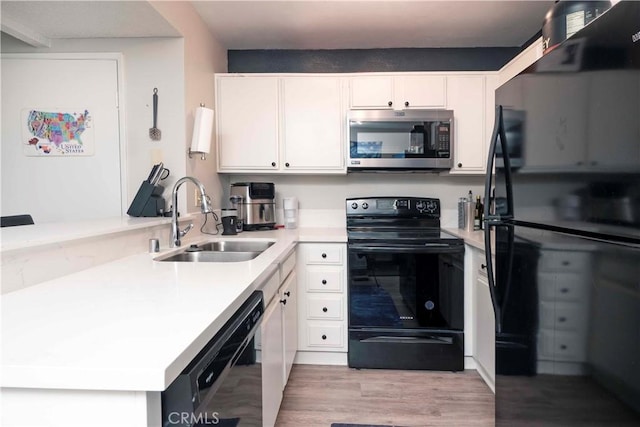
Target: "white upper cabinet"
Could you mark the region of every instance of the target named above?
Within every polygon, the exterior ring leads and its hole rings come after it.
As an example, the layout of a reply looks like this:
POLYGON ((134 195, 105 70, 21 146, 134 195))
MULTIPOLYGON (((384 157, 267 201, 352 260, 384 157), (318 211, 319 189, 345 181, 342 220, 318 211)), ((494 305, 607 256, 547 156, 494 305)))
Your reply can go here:
POLYGON ((454 111, 454 126, 453 130, 454 142, 454 166, 450 173, 470 173, 479 174, 484 173, 486 166, 487 147, 489 143, 485 128, 485 75, 456 75, 447 77, 447 109, 454 111))
POLYGON ((345 127, 341 80, 334 77, 287 77, 282 79, 282 119, 283 128, 282 137, 282 151, 285 169, 298 171, 313 170, 335 170, 342 171, 344 167, 345 151, 343 147, 345 127))
POLYGON ((344 142, 346 109, 344 103, 342 78, 332 76, 273 76, 217 75, 216 113, 217 125, 218 172, 236 173, 260 171, 270 173, 346 173, 344 142))
POLYGON ((397 109, 444 108, 446 104, 446 77, 442 75, 433 75, 404 75, 360 76, 352 77, 350 81, 350 108, 355 109, 397 109))
POLYGON ((234 77, 230 78, 216 78, 216 106, 215 110, 218 159, 218 170, 222 173, 238 169, 245 170, 274 170, 278 165, 279 105, 278 98, 279 88, 278 79, 271 77, 234 77))

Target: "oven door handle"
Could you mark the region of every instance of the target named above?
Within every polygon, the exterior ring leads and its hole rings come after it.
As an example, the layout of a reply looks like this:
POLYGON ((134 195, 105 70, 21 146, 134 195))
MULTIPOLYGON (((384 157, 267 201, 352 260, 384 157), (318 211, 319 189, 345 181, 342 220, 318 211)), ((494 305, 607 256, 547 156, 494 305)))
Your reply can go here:
POLYGON ((400 246, 363 244, 350 243, 348 246, 349 251, 354 251, 372 253, 398 253, 407 254, 430 253, 457 253, 464 252, 464 245, 454 245, 443 243, 430 243, 422 246, 404 245, 400 246))
POLYGON ((425 344, 453 344, 453 338, 447 337, 434 336, 428 335, 430 336, 379 336, 367 338, 360 340, 361 342, 366 343, 389 343, 412 344, 420 343, 425 344))

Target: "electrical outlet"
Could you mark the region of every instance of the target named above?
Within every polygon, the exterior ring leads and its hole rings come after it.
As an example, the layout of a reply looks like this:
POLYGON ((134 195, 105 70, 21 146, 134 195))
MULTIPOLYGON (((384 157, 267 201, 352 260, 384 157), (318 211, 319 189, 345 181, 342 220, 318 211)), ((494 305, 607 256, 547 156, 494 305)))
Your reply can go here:
POLYGON ((194 189, 194 201, 195 199, 194 206, 196 207, 200 207, 201 203, 201 197, 200 193, 198 189, 194 189))

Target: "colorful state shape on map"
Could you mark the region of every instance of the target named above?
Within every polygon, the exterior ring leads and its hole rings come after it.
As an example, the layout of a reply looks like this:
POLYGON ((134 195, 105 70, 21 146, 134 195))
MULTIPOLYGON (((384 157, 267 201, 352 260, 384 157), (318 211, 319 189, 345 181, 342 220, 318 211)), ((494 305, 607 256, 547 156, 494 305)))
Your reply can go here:
POLYGON ((81 134, 86 130, 86 124, 89 120, 89 113, 86 109, 83 114, 76 115, 67 113, 47 112, 35 110, 30 110, 27 120, 27 125, 30 133, 39 138, 48 140, 55 144, 56 147, 65 142, 75 141, 82 146, 81 134))

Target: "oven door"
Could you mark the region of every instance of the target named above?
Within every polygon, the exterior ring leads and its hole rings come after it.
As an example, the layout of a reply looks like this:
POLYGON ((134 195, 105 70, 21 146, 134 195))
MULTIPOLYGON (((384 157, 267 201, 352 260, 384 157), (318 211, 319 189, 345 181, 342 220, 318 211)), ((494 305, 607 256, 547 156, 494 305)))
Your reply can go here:
POLYGON ((349 328, 439 329, 462 330, 464 322, 464 274, 463 267, 464 249, 463 245, 442 243, 434 243, 427 245, 396 245, 380 243, 354 244, 348 244, 349 264, 349 328))
POLYGON ((463 269, 464 249, 463 244, 397 245, 372 242, 367 244, 353 243, 348 244, 349 268, 349 347, 348 354, 349 366, 359 368, 457 370, 464 370, 464 273, 463 269))

